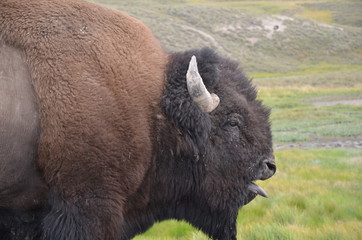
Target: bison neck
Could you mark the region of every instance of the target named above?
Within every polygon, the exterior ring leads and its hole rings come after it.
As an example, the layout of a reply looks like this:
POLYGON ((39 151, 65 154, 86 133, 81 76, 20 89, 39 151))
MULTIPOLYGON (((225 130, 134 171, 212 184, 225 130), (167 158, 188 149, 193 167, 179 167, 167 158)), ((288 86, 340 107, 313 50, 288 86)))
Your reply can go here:
POLYGON ((220 211, 211 209, 207 204, 203 196, 201 188, 204 170, 204 163, 202 159, 198 159, 191 151, 192 147, 183 141, 182 138, 172 124, 166 123, 154 127, 157 132, 154 136, 159 136, 154 140, 158 145, 153 148, 154 153, 151 166, 140 188, 126 203, 125 220, 125 224, 122 228, 124 232, 121 239, 128 239, 147 230, 156 222, 169 219, 185 220, 211 237, 215 239, 236 239, 235 221, 229 219, 236 219, 237 212, 225 210, 220 211))

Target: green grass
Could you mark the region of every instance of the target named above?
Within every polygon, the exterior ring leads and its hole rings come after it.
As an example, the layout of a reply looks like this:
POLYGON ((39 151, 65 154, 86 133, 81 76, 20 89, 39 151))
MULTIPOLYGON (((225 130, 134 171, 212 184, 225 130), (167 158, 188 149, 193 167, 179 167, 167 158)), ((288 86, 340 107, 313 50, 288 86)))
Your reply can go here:
POLYGON ((170 221, 165 221, 161 223, 156 224, 149 230, 146 233, 134 238, 134 240, 151 239, 167 240, 168 239, 191 239, 193 234, 195 233, 195 229, 192 226, 185 222, 181 222, 174 220, 168 220, 170 221))
POLYGON ((279 14, 284 12, 285 11, 289 10, 294 9, 297 7, 298 2, 288 1, 225 1, 195 0, 191 0, 189 1, 185 1, 190 4, 201 5, 213 6, 224 7, 229 7, 241 9, 245 9, 252 12, 257 13, 279 14))
POLYGON ((316 62, 318 63, 306 64, 301 65, 298 67, 298 71, 285 73, 255 73, 254 72, 253 77, 258 78, 286 77, 291 76, 302 76, 319 74, 332 73, 338 73, 342 72, 342 73, 355 71, 362 72, 362 65, 359 64, 355 65, 347 65, 333 64, 321 62, 316 62))
POLYGON ((310 10, 305 10, 307 11, 303 11, 303 13, 299 15, 313 20, 329 23, 331 23, 333 22, 332 13, 329 11, 310 10))
POLYGON ((285 142, 318 141, 327 141, 333 139, 339 139, 340 137, 349 138, 353 140, 362 136, 362 105, 350 105, 338 104, 330 106, 315 106, 314 104, 335 99, 343 100, 347 98, 354 99, 362 99, 362 88, 321 88, 310 88, 264 88, 260 90, 260 97, 268 106, 272 107, 273 111, 271 117, 273 124, 272 128, 275 143, 285 142))
POLYGON ((313 2, 305 3, 302 5, 311 12, 317 13, 315 15, 311 15, 311 18, 320 15, 319 12, 320 12, 322 16, 325 12, 330 13, 325 18, 317 19, 326 22, 333 22, 345 25, 360 27, 362 26, 362 19, 360 14, 362 10, 362 1, 355 1, 325 1, 321 2, 317 1, 313 2))

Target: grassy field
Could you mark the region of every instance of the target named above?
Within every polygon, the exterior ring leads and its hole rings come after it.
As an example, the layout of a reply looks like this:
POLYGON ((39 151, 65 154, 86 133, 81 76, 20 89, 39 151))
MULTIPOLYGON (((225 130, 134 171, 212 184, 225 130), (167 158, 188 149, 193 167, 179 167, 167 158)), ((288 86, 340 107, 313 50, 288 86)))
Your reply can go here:
MULTIPOLYGON (((259 98, 272 108, 272 128, 278 169, 276 175, 268 181, 259 183, 269 194, 269 200, 259 197, 240 210, 238 221, 238 239, 272 240, 287 239, 323 239, 327 240, 362 239, 362 71, 362 2, 355 0, 333 0, 317 1, 311 0, 251 1, 181 0, 141 0, 129 1, 107 0, 95 0, 95 2, 124 11, 140 19, 148 25, 167 50, 176 51, 209 45, 221 54, 240 61, 243 68, 254 81, 259 90, 259 98), (277 24, 278 30, 272 30, 277 24)), ((185 222, 166 221, 156 225, 145 233, 134 238, 134 240, 206 240, 206 236, 185 222)))

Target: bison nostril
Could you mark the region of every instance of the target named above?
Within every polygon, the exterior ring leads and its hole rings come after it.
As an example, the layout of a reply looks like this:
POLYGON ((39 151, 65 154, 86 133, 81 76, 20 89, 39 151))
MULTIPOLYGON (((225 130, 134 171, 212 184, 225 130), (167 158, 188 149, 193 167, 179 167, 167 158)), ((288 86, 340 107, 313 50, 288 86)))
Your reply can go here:
POLYGON ((271 170, 274 174, 276 171, 276 165, 275 164, 270 162, 266 162, 266 164, 270 171, 271 170))
POLYGON ((263 161, 264 167, 263 165, 263 170, 261 175, 260 180, 265 180, 271 177, 275 174, 276 170, 276 166, 274 160, 275 159, 268 159, 263 161))

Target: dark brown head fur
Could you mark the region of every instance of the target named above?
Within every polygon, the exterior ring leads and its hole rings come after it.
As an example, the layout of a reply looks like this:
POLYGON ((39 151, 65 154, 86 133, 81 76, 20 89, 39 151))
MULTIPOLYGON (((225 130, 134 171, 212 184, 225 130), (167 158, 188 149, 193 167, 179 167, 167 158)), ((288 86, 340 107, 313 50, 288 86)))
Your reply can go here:
MULTIPOLYGON (((269 109, 265 108, 256 97, 257 92, 248 79, 243 75, 236 62, 221 57, 211 50, 206 48, 172 55, 168 64, 166 88, 162 100, 162 104, 165 117, 155 121, 154 160, 153 166, 148 173, 141 189, 131 197, 130 203, 135 202, 141 206, 148 206, 139 211, 133 206, 128 209, 127 227, 136 232, 140 232, 142 228, 146 228, 155 221, 172 218, 186 220, 215 239, 236 239, 236 218, 240 207, 246 204, 254 198, 255 194, 249 191, 247 186, 253 181, 260 178, 263 160, 271 158, 273 154, 269 120, 269 109), (201 111, 191 99, 186 88, 185 77, 188 65, 188 61, 193 54, 197 57, 200 73, 206 85, 210 91, 216 93, 221 99, 220 105, 212 112, 208 114, 201 111), (141 226, 137 230, 134 226, 141 226)), ((125 239, 133 235, 126 235, 125 239)))

